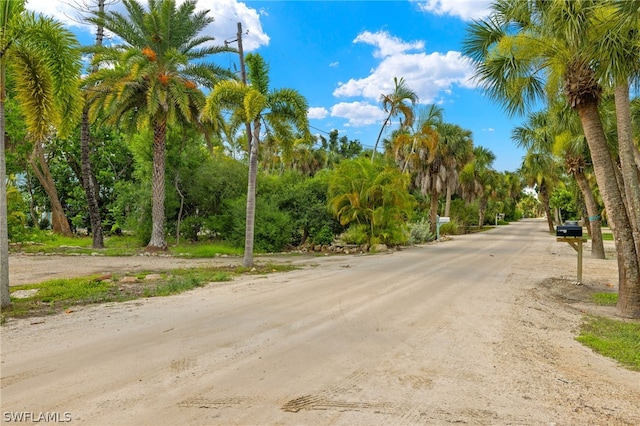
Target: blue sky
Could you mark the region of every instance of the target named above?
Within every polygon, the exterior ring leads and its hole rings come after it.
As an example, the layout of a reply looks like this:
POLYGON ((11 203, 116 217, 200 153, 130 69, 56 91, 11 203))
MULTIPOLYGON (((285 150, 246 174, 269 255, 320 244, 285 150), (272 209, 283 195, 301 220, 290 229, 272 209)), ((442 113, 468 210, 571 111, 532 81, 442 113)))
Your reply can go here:
MULTIPOLYGON (((269 64, 272 88, 296 88, 308 101, 311 132, 320 134, 338 128, 339 135, 358 140, 366 147, 373 147, 385 115, 379 102, 380 94, 392 92, 394 77, 402 77, 419 96, 421 105, 436 104, 443 108, 444 120, 472 131, 474 144, 489 148, 497 157, 493 167, 500 171, 515 171, 520 165, 524 152, 513 144, 510 137, 513 127, 523 122, 521 117, 509 118, 499 105, 487 98, 470 80, 473 70, 469 62, 460 52, 466 26, 471 20, 486 15, 491 0, 364 1, 270 1, 198 0, 198 8, 209 9, 215 21, 206 31, 220 43, 236 39, 237 23, 242 22, 244 51, 260 53, 269 64)), ((95 29, 78 24, 79 13, 72 8, 77 0, 28 0, 27 8, 61 19, 76 32, 83 43, 92 43, 95 29)), ((220 64, 237 70, 238 59, 236 54, 221 54, 213 60, 220 64)), ((117 1, 109 9, 122 9, 117 1)), ((83 0, 92 5, 96 0, 83 0)))

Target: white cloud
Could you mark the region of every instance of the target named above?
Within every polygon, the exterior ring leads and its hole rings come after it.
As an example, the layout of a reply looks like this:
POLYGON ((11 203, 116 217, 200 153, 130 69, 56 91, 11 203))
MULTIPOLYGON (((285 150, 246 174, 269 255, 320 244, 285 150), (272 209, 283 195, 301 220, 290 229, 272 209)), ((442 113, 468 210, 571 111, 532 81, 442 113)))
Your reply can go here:
POLYGON ((401 39, 392 36, 386 32, 382 31, 375 33, 365 31, 357 36, 353 43, 363 42, 374 46, 377 48, 374 52, 374 57, 379 58, 384 58, 413 50, 420 50, 424 49, 424 43, 421 41, 410 43, 404 43, 401 39))
POLYGON ((382 122, 386 116, 386 113, 377 106, 369 104, 368 102, 341 102, 333 106, 330 111, 332 117, 337 117, 346 119, 349 121, 344 126, 355 127, 366 126, 382 122))
POLYGON ((322 107, 310 107, 308 111, 307 115, 309 119, 322 119, 327 117, 329 113, 326 108, 322 107))
POLYGON ((331 62, 329 65, 329 67, 333 67, 334 68, 339 66, 339 62, 335 61, 337 62, 331 62))
MULTIPOLYGON (((210 10, 209 15, 216 20, 203 31, 204 35, 212 36, 216 39, 213 43, 221 45, 227 40, 231 41, 237 39, 237 23, 241 21, 243 32, 243 49, 248 52, 269 44, 270 38, 264 32, 259 18, 263 13, 249 7, 245 4, 236 0, 218 0, 214 1, 198 0, 196 10, 210 10)), ((81 23, 82 13, 78 10, 77 5, 89 4, 94 11, 97 0, 29 0, 26 6, 30 10, 55 18, 67 26, 80 29, 91 34, 95 33, 95 28, 81 23)), ((106 11, 124 11, 124 7, 121 2, 107 2, 106 11)), ((178 0, 179 4, 185 0, 178 0)))
POLYGON ((420 103, 426 104, 435 103, 438 99, 441 92, 448 93, 453 85, 470 88, 476 87, 471 80, 473 69, 469 62, 460 52, 450 51, 444 54, 436 52, 432 53, 420 52, 408 53, 412 50, 424 50, 423 42, 405 43, 383 31, 374 34, 366 32, 360 35, 354 40, 373 44, 377 49, 374 54, 382 59, 377 68, 373 69, 368 77, 357 79, 351 79, 345 83, 339 83, 332 95, 339 97, 353 97, 360 96, 377 101, 383 93, 389 93, 394 89, 393 77, 403 77, 409 87, 417 93, 420 99, 420 103))
POLYGON ((417 2, 420 10, 441 15, 446 15, 457 16, 465 20, 477 19, 488 15, 492 1, 493 0, 428 0, 417 2))

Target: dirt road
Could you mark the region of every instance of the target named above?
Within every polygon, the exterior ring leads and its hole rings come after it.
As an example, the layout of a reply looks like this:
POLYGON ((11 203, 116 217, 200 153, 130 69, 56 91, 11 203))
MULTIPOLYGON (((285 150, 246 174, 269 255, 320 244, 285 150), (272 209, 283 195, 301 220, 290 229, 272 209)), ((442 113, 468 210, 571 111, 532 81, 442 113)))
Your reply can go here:
POLYGON ((385 254, 307 259, 302 269, 282 274, 243 277, 232 282, 212 284, 181 295, 86 308, 73 313, 49 317, 37 325, 28 320, 11 321, 2 327, 1 393, 3 424, 18 415, 55 415, 74 424, 103 425, 320 425, 479 424, 640 425, 640 373, 627 371, 576 342, 574 336, 588 305, 582 301, 585 293, 617 283, 615 261, 585 259, 585 286, 573 286, 576 257, 572 249, 548 235, 544 221, 523 221, 482 234, 457 237, 451 241, 385 254))

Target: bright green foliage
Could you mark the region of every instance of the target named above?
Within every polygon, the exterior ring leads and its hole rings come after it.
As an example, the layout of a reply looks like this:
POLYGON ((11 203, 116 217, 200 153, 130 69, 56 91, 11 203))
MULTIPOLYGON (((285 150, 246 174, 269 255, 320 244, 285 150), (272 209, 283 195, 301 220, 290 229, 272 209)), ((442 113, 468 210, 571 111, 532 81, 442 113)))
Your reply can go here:
POLYGON ((8 236, 10 241, 14 242, 22 240, 25 235, 26 225, 27 220, 26 211, 27 206, 21 194, 16 187, 9 182, 7 189, 8 214, 7 218, 8 226, 8 236))
POLYGON ((583 324, 580 335, 575 339, 597 352, 603 355, 614 359, 629 369, 640 371, 640 323, 636 322, 627 322, 619 321, 602 317, 587 317, 585 324, 583 324))
POLYGON ((415 198, 408 192, 409 176, 400 172, 396 168, 384 167, 379 163, 372 163, 363 158, 342 162, 330 176, 329 181, 329 203, 331 210, 342 225, 358 224, 367 226, 369 243, 378 243, 397 244, 406 242, 408 237, 407 230, 407 223, 412 213, 415 202, 415 198))

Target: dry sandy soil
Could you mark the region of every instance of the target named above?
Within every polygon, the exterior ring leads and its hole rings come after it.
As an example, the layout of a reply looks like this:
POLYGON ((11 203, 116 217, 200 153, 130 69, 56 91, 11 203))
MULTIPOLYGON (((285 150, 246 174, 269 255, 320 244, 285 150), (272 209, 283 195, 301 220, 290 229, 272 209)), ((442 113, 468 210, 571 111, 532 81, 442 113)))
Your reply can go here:
MULTIPOLYGON (((11 320, 2 327, 1 370, 2 423, 21 415, 36 418, 47 415, 76 424, 103 425, 302 425, 494 424, 502 425, 640 425, 640 373, 624 369, 573 340, 586 312, 613 316, 613 308, 598 308, 589 302, 591 292, 616 290, 616 261, 584 258, 584 285, 575 286, 576 253, 547 233, 544 221, 528 220, 495 229, 487 233, 456 237, 449 241, 377 255, 309 257, 257 258, 257 262, 276 261, 295 263, 301 268, 288 273, 241 277, 231 282, 214 284, 175 296, 88 307, 42 319, 11 320)), ((120 272, 241 261, 237 259, 191 260, 153 257, 128 258, 16 256, 10 260, 13 283, 98 272, 120 272)))

